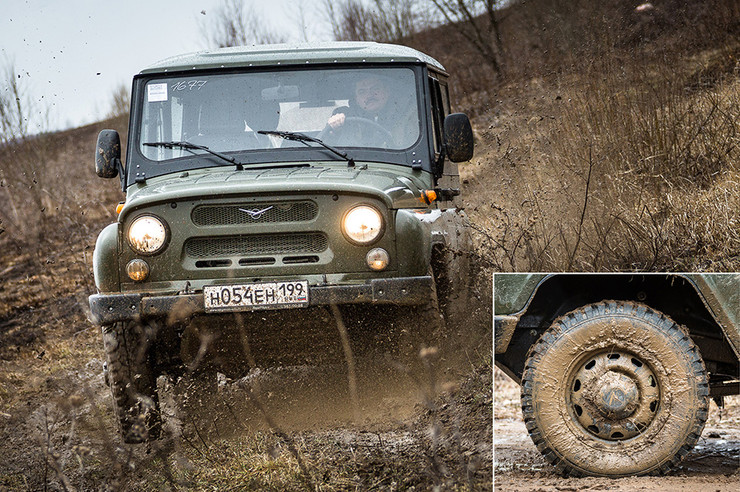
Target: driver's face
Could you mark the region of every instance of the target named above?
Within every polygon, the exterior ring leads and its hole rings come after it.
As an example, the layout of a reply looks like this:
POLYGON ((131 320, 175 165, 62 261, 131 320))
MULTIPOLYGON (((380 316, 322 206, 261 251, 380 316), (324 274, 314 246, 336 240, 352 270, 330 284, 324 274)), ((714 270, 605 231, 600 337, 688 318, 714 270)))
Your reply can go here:
POLYGON ((387 89, 383 82, 376 78, 368 78, 357 82, 355 91, 356 99, 360 107, 364 110, 373 113, 377 112, 383 108, 386 104, 389 96, 387 89))

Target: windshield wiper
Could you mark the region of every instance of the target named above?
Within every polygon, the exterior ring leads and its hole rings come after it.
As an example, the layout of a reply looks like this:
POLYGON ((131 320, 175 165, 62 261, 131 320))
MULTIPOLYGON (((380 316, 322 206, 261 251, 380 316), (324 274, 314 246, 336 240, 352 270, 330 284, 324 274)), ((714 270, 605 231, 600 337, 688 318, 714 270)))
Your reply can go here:
POLYGON ((243 170, 244 163, 238 162, 233 158, 212 150, 206 146, 194 144, 186 141, 168 141, 164 142, 147 142, 142 145, 148 146, 170 148, 179 147, 188 150, 201 150, 211 154, 223 160, 235 165, 237 170, 243 170))
POLYGON ((333 147, 328 145, 321 140, 320 139, 296 132, 280 131, 273 131, 261 130, 256 133, 267 135, 273 135, 288 140, 298 141, 310 147, 309 142, 317 143, 338 156, 348 161, 348 167, 355 167, 355 161, 345 153, 342 152, 333 147))

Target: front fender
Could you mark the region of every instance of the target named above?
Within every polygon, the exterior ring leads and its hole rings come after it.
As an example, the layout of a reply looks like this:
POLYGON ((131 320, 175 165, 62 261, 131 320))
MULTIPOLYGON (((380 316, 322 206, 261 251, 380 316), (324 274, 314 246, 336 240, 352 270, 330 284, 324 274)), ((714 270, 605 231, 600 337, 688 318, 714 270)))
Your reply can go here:
POLYGON ((427 275, 431 258, 431 225, 421 219, 424 214, 420 214, 408 209, 399 209, 396 214, 395 226, 396 238, 396 249, 398 257, 398 270, 400 276, 427 275))
POLYGON ((428 273, 434 248, 441 248, 456 252, 468 252, 472 246, 467 218, 460 209, 429 210, 399 209, 396 215, 396 231, 397 243, 396 247, 399 258, 399 272, 404 275, 424 275, 428 273))
POLYGON ((690 274, 686 276, 690 281, 710 313, 724 334, 736 356, 740 356, 740 313, 737 308, 740 304, 740 291, 738 287, 740 283, 740 274, 705 274, 690 274))
POLYGON ((99 292, 116 292, 120 291, 120 283, 118 261, 119 256, 118 247, 118 232, 119 224, 115 223, 109 225, 102 230, 97 239, 95 248, 93 254, 93 267, 95 282, 97 288, 99 292))

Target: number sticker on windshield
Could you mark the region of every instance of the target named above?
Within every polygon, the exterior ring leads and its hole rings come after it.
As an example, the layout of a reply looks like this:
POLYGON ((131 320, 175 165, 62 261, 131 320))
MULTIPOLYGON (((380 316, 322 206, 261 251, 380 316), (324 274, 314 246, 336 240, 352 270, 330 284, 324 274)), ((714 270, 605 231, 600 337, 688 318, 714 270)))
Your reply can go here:
POLYGON ((207 80, 190 80, 186 81, 182 81, 176 82, 170 86, 173 92, 177 91, 194 90, 199 90, 207 84, 207 80))
POLYGON ((160 84, 151 84, 147 85, 147 98, 148 102, 157 102, 166 101, 168 97, 167 92, 167 84, 162 83, 160 84))

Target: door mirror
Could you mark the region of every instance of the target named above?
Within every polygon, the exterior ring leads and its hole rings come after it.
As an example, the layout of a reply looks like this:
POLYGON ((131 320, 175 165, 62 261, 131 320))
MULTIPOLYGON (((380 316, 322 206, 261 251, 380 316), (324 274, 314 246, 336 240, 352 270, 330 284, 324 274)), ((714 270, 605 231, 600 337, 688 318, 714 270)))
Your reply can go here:
POLYGON ((122 173, 121 150, 120 138, 117 131, 105 129, 101 131, 98 136, 95 154, 95 164, 96 174, 102 178, 113 178, 122 173))
POLYGON ((447 157, 453 162, 461 162, 470 160, 473 156, 474 146, 472 127, 468 118, 464 113, 454 113, 447 116, 444 121, 444 138, 447 157))

